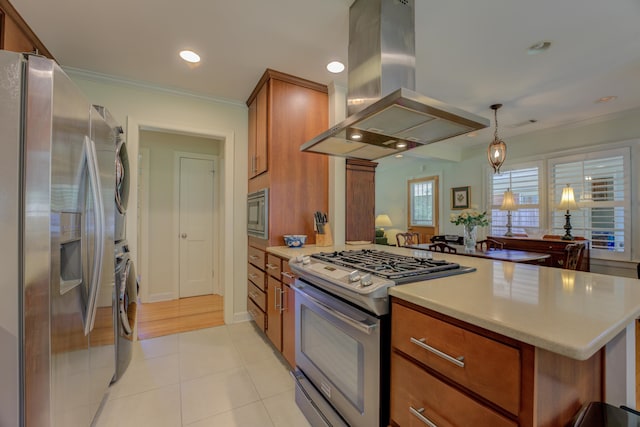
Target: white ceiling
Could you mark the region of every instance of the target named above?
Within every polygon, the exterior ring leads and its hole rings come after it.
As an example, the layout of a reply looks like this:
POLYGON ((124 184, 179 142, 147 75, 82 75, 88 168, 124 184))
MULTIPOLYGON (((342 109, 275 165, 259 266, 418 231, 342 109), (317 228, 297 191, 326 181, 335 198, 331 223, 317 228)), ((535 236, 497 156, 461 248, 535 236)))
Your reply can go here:
MULTIPOLYGON (((416 0, 416 91, 490 119, 494 116, 488 105, 496 103, 504 104, 498 115, 501 137, 587 120, 640 106, 640 0, 446 0, 416 0), (551 49, 539 55, 527 55, 527 47, 542 40, 551 41, 551 49), (594 101, 605 96, 618 96, 616 100, 607 104, 594 101), (519 126, 532 118, 539 122, 519 126)), ((336 77, 325 70, 325 65, 332 60, 347 61, 349 0, 194 0, 167 2, 148 0, 62 0, 56 1, 10 0, 61 65, 240 102, 245 101, 265 69, 270 68, 326 84, 333 80, 346 87, 347 71, 336 77), (203 59, 199 65, 191 67, 178 58, 177 52, 185 47, 198 51, 203 59)), ((493 127, 481 132, 474 142, 485 144, 492 138, 493 127)), ((451 141, 462 140, 469 145, 471 138, 460 137, 451 141)))

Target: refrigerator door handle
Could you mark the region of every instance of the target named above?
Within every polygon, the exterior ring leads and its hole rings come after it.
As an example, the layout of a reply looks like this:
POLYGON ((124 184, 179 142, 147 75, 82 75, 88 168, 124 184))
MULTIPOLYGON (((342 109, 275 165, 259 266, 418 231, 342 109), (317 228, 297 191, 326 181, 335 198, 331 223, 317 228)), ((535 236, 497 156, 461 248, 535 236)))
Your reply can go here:
POLYGON ((94 326, 96 310, 97 310, 96 304, 102 275, 102 268, 104 252, 105 230, 105 217, 103 200, 100 182, 100 175, 94 141, 85 135, 84 144, 84 148, 91 192, 95 207, 94 211, 96 228, 96 237, 94 241, 94 257, 92 264, 91 278, 86 309, 84 330, 84 334, 88 335, 94 326))

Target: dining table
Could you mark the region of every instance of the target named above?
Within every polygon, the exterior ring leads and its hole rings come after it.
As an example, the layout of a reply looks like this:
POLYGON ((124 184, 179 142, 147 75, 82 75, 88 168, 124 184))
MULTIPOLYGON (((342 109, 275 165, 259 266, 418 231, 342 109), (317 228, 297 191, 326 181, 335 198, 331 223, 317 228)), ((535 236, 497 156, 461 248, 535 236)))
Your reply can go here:
MULTIPOLYGON (((456 255, 460 255, 503 261, 507 261, 519 263, 542 263, 550 257, 550 255, 546 253, 533 252, 510 249, 476 249, 473 251, 466 251, 464 245, 448 244, 457 250, 456 255)), ((408 245, 407 248, 429 251, 429 247, 433 243, 419 243, 421 244, 408 245)))

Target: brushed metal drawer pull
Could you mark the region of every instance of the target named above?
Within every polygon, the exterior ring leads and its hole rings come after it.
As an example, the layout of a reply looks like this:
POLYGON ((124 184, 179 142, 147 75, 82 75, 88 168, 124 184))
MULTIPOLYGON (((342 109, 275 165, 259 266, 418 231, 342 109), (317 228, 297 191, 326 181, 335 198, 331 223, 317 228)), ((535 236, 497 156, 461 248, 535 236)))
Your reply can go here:
POLYGON ((281 275, 287 278, 291 279, 295 279, 295 276, 285 271, 281 272, 281 275))
POLYGON ((260 259, 259 258, 259 256, 253 255, 249 255, 249 259, 254 260, 260 259))
POLYGON ((431 421, 423 415, 422 415, 425 410, 424 408, 416 409, 411 406, 410 405, 409 411, 418 418, 422 422, 430 427, 437 427, 437 425, 431 421))
POLYGON ((464 367, 465 365, 464 360, 464 356, 460 356, 456 358, 449 355, 435 348, 430 346, 425 343, 426 339, 424 338, 418 339, 411 337, 410 340, 411 342, 428 351, 460 367, 464 367))
POLYGON ((267 262, 266 267, 269 269, 273 270, 279 268, 275 265, 273 265, 268 263, 267 262))
POLYGON ((250 273, 249 272, 248 277, 253 280, 257 278, 258 276, 254 274, 250 273))

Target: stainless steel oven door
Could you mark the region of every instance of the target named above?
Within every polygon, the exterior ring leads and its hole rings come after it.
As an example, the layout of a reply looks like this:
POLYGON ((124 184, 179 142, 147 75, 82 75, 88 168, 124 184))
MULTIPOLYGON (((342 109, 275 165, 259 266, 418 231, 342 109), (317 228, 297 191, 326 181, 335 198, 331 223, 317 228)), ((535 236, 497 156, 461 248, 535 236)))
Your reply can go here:
MULTIPOLYGON (((380 319, 358 309, 298 279, 294 285, 296 296, 295 312, 296 320, 296 364, 305 377, 321 392, 317 394, 327 400, 347 422, 352 427, 380 426, 380 370, 381 344, 380 319)), ((321 403, 315 407, 323 407, 321 403)))

